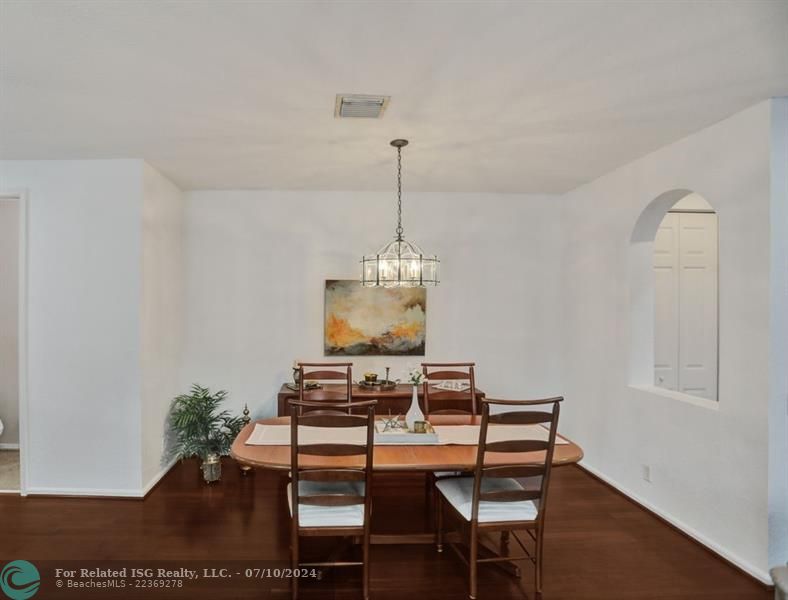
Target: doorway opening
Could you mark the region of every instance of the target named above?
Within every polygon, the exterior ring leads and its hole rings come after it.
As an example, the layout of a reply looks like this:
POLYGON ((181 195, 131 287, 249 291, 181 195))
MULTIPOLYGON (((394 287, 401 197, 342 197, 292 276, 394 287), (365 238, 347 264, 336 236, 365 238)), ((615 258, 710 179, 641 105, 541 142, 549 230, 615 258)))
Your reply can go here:
POLYGON ((23 445, 24 418, 22 414, 26 390, 25 347, 25 289, 26 205, 21 194, 0 194, 0 493, 24 493, 23 463, 23 445))

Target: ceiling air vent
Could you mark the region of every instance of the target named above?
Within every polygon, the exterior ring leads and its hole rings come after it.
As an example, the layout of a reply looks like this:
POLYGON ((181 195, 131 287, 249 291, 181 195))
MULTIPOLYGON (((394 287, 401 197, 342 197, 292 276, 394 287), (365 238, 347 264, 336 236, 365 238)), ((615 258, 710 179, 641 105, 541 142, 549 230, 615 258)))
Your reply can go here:
POLYGON ((388 105, 390 97, 388 96, 353 94, 337 94, 335 106, 335 117, 340 118, 381 118, 388 105))

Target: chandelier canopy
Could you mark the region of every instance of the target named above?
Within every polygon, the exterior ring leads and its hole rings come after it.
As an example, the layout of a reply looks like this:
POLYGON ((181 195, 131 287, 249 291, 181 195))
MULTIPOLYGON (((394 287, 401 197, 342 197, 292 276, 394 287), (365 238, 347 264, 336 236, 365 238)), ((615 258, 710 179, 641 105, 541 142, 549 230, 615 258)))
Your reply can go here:
POLYGON ((429 285, 435 286, 439 283, 438 274, 439 259, 434 255, 426 255, 418 245, 407 241, 403 238, 402 215, 402 148, 408 144, 408 140, 396 139, 389 143, 397 149, 397 179, 398 223, 394 240, 386 244, 374 254, 366 255, 362 258, 361 285, 368 287, 423 287, 429 285))

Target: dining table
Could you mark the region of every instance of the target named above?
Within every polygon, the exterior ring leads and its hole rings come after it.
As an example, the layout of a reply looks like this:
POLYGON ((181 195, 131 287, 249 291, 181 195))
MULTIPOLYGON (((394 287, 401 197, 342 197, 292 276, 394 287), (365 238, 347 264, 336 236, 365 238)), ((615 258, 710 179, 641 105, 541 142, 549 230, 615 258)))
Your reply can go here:
MULTIPOLYGON (((373 459, 373 473, 425 473, 441 471, 472 473, 476 467, 477 445, 441 444, 375 444, 373 459)), ((246 443, 258 425, 289 425, 290 417, 272 417, 251 422, 242 429, 232 445, 230 455, 242 466, 288 472, 291 467, 291 445, 251 445, 246 443)), ((373 531, 370 537, 371 544, 427 544, 435 542, 435 532, 406 532, 377 534, 373 531)), ((300 467, 321 468, 363 466, 363 456, 318 456, 304 455, 299 460, 300 467)), ((576 464, 584 457, 580 446, 558 433, 553 458, 553 467, 576 464)), ((523 464, 544 462, 544 451, 525 453, 489 453, 485 460, 486 465, 515 463, 523 464)), ((480 425, 481 416, 447 414, 429 416, 429 423, 434 426, 457 426, 480 425)))

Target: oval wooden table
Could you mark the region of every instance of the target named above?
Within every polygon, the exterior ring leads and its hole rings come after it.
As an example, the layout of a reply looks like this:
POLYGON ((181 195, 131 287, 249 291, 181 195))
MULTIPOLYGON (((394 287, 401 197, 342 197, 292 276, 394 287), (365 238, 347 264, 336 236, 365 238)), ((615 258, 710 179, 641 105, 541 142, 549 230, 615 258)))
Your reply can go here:
MULTIPOLYGON (((473 471, 476 463, 477 446, 467 445, 375 445, 373 471, 381 472, 473 471)), ((256 445, 248 447, 245 443, 257 423, 285 425, 289 423, 289 417, 275 417, 249 423, 238 435, 231 448, 231 456, 240 463, 252 467, 285 470, 290 469, 290 446, 256 445)), ((580 447, 559 434, 568 444, 555 444, 553 466, 577 463, 583 458, 583 452, 580 447)), ((359 457, 315 457, 303 456, 300 461, 302 466, 315 467, 362 465, 359 457)), ((429 421, 434 425, 462 425, 477 424, 481 421, 478 415, 474 420, 464 415, 433 415, 429 421)), ((496 460, 507 463, 537 461, 540 452, 533 453, 488 455, 487 464, 494 464, 496 460)))
MULTIPOLYGON (((376 445, 374 451, 373 472, 386 472, 474 471, 478 446, 464 445, 376 445)), ((240 463, 252 467, 285 471, 290 469, 290 446, 258 445, 245 445, 246 441, 251 434, 256 423, 285 425, 289 423, 289 417, 275 417, 250 423, 238 435, 231 448, 231 456, 240 463)), ((426 544, 435 542, 435 532, 409 533, 395 534, 372 534, 370 540, 374 544, 426 544)), ((579 446, 564 437, 568 443, 555 445, 553 465, 558 466, 577 463, 583 458, 583 451, 579 446)), ((359 457, 316 457, 302 456, 300 464, 307 467, 324 467, 362 465, 359 457)), ((460 425, 479 424, 480 416, 473 419, 463 415, 433 415, 429 421, 435 425, 460 425)), ((497 458, 502 462, 538 462, 541 452, 517 454, 498 454, 497 458)), ((496 455, 491 453, 487 458, 487 465, 496 462, 496 455)))

